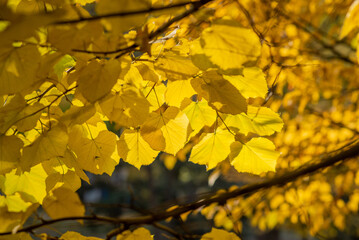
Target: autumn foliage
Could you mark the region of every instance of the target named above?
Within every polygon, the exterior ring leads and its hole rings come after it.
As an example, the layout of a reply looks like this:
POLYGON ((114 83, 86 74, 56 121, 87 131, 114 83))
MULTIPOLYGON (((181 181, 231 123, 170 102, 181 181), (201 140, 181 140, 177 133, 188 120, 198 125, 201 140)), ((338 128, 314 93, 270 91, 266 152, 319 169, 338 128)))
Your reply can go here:
POLYGON ((241 239, 243 218, 249 219, 252 225, 263 231, 285 226, 305 236, 333 237, 339 234, 359 236, 354 219, 358 220, 359 190, 359 164, 355 159, 359 153, 358 136, 359 129, 357 47, 356 35, 359 25, 359 1, 290 1, 260 0, 256 1, 212 0, 185 1, 177 0, 65 0, 0 0, 0 231, 1 239, 90 239, 74 231, 66 231, 53 236, 45 233, 44 228, 54 223, 66 221, 95 221, 109 224, 112 228, 103 239, 156 239, 147 226, 155 228, 176 239, 241 239), (78 194, 82 182, 91 183, 87 173, 112 175, 114 169, 124 161, 138 169, 155 161, 163 161, 170 171, 178 160, 205 165, 213 182, 219 175, 235 183, 231 188, 199 196, 196 200, 168 206, 160 212, 139 212, 134 216, 105 216, 88 213, 78 194), (188 233, 166 226, 171 219, 186 221, 189 215, 202 215, 214 226, 209 233, 188 233), (39 211, 45 211, 46 218, 38 217, 39 211))

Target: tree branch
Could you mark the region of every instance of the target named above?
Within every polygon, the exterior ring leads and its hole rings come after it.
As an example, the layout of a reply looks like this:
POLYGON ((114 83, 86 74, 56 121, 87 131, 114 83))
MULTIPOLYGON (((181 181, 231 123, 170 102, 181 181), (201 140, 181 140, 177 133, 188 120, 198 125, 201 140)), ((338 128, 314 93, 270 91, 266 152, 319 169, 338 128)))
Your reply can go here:
POLYGON ((107 18, 122 17, 134 15, 144 14, 153 12, 181 7, 191 4, 194 5, 203 2, 202 0, 198 1, 191 2, 193 1, 173 4, 161 7, 152 7, 145 9, 130 11, 123 12, 119 12, 101 15, 99 15, 88 17, 83 17, 76 19, 58 21, 53 23, 53 25, 58 25, 73 24, 82 22, 87 21, 93 21, 102 19, 107 18))
MULTIPOLYGON (((173 23, 177 22, 199 10, 199 8, 208 3, 209 2, 214 1, 212 0, 199 0, 201 1, 191 2, 192 6, 192 7, 181 14, 178 15, 174 17, 167 22, 162 25, 156 30, 148 35, 148 40, 152 40, 159 35, 165 32, 173 23)), ((118 58, 129 52, 134 50, 139 47, 141 46, 136 43, 135 43, 130 46, 123 48, 118 49, 111 51, 93 51, 76 49, 72 49, 72 51, 77 52, 79 52, 91 54, 100 54, 104 55, 120 53, 115 57, 118 58)))

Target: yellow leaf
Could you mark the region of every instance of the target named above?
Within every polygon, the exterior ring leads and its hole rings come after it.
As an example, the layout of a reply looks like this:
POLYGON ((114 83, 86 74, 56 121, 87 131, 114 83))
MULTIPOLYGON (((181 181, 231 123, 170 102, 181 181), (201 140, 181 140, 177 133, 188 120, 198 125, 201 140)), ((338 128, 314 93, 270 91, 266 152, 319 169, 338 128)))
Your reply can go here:
POLYGON ((145 229, 147 228, 139 227, 141 228, 138 228, 132 232, 129 230, 126 231, 118 235, 117 234, 116 240, 152 240, 153 238, 149 230, 145 229))
POLYGON ((59 125, 53 127, 49 130, 40 135, 32 144, 28 146, 23 149, 23 155, 20 161, 20 165, 23 171, 28 171, 33 166, 46 160, 50 159, 54 157, 60 157, 64 156, 66 148, 68 141, 68 135, 66 129, 59 125))
POLYGON ((38 120, 41 114, 41 110, 43 107, 43 105, 39 103, 35 103, 31 105, 27 104, 21 95, 17 94, 12 98, 7 100, 10 102, 6 104, 0 108, 0 133, 3 133, 15 124, 18 130, 24 132, 29 130, 35 127, 38 120))
POLYGON ((342 29, 341 28, 340 39, 341 39, 348 35, 350 32, 359 26, 359 0, 355 0, 351 5, 348 12, 347 12, 342 29))
MULTIPOLYGON (((35 30, 40 27, 48 24, 54 21, 61 16, 64 12, 61 10, 55 10, 57 11, 45 12, 37 12, 34 14, 17 14, 11 13, 10 25, 6 29, 0 33, 0 45, 4 46, 5 45, 11 45, 11 42, 24 40, 34 34, 35 30)), ((1 9, 1 14, 9 14, 4 12, 8 10, 2 4, 1 9)), ((32 46, 35 47, 37 46, 32 46)))
POLYGON ((156 110, 165 103, 165 92, 167 88, 163 83, 155 83, 155 85, 151 82, 147 82, 146 86, 143 87, 142 91, 148 101, 151 105, 150 110, 156 110))
POLYGON ((122 133, 120 138, 117 144, 119 154, 122 159, 132 165, 139 169, 143 165, 149 165, 154 161, 157 156, 159 152, 152 149, 149 145, 142 137, 138 129, 134 130, 126 130, 122 133))
POLYGON ((72 150, 67 149, 63 158, 61 158, 61 159, 65 165, 69 168, 73 168, 77 176, 78 176, 82 179, 88 183, 89 183, 89 179, 80 166, 80 164, 78 163, 76 155, 71 151, 72 150))
POLYGON ((163 120, 165 124, 161 127, 166 144, 164 151, 165 152, 175 155, 181 148, 183 148, 185 143, 187 139, 187 130, 189 122, 187 116, 176 108, 170 106, 163 115, 163 120))
POLYGON ((8 136, 0 135, 0 174, 8 173, 9 172, 16 167, 19 162, 20 158, 20 150, 23 146, 23 142, 17 137, 13 135, 12 136, 8 136))
POLYGON ((211 232, 209 233, 204 234, 201 238, 201 240, 240 240, 240 239, 236 234, 229 232, 226 231, 221 229, 212 228, 211 232))
POLYGON ((9 212, 26 212, 26 210, 33 204, 29 202, 25 202, 21 197, 20 194, 16 192, 12 195, 4 196, 0 196, 0 205, 1 207, 6 206, 9 212))
POLYGON ((78 159, 78 162, 81 168, 90 172, 97 174, 108 173, 106 174, 111 175, 115 167, 118 163, 118 161, 112 158, 112 154, 116 151, 116 135, 113 133, 106 130, 100 132, 96 138, 88 138, 83 136, 83 131, 82 126, 75 126, 69 135, 69 146, 75 153, 78 159))
POLYGON ((26 172, 20 175, 17 175, 15 170, 5 175, 4 185, 3 192, 7 195, 11 195, 16 192, 25 193, 26 195, 26 200, 33 202, 37 202, 42 203, 43 200, 47 193, 46 190, 46 186, 45 181, 48 176, 40 164, 31 168, 30 172, 26 172))
POLYGON ((283 126, 283 121, 277 113, 273 112, 270 108, 263 107, 259 107, 248 106, 247 114, 243 113, 236 115, 228 115, 225 120, 226 125, 229 127, 239 129, 240 132, 246 135, 250 132, 255 133, 261 136, 271 135, 275 132, 280 132, 283 126))
POLYGON ((191 126, 194 131, 197 132, 205 126, 210 126, 215 122, 217 115, 215 110, 214 110, 209 106, 208 105, 206 100, 202 99, 201 101, 197 102, 193 102, 191 103, 183 110, 186 114, 189 120, 191 126))
POLYGON ((93 237, 86 237, 80 234, 80 233, 69 231, 66 232, 66 233, 62 235, 60 239, 63 240, 102 240, 101 238, 93 237))
POLYGON ((138 62, 133 65, 138 69, 138 70, 142 77, 144 81, 147 81, 158 82, 159 78, 159 75, 155 72, 154 68, 153 63, 145 62, 138 62))
POLYGON ((152 148, 159 151, 164 151, 171 154, 175 155, 184 145, 187 139, 187 130, 189 122, 187 116, 176 107, 168 107, 164 113, 160 112, 160 114, 153 112, 148 120, 142 125, 141 130, 141 134, 144 140, 149 143, 152 148))
POLYGON ((206 72, 200 77, 192 79, 191 83, 196 92, 201 96, 207 100, 209 105, 215 109, 219 111, 224 113, 237 114, 247 111, 247 103, 245 99, 237 89, 228 81, 223 78, 217 71, 213 70, 206 72))
POLYGON ((107 95, 115 84, 118 78, 121 71, 121 63, 117 60, 112 60, 101 62, 93 60, 85 67, 78 71, 81 71, 78 81, 78 89, 81 94, 89 101, 93 103, 107 95))
POLYGON ((223 75, 223 77, 229 81, 232 85, 236 87, 245 98, 249 98, 249 97, 253 98, 258 97, 265 98, 266 95, 268 91, 267 83, 265 79, 265 77, 261 69, 256 67, 251 67, 253 68, 244 68, 243 71, 243 76, 239 75, 233 75, 229 76, 223 75))
POLYGON ((126 89, 121 89, 121 91, 111 96, 102 102, 100 104, 101 108, 106 116, 110 119, 109 120, 114 122, 121 126, 132 127, 136 127, 144 122, 148 118, 149 114, 149 110, 150 104, 147 100, 137 89, 133 88, 124 88, 126 89))
MULTIPOLYGON (((67 53, 71 54, 73 49, 85 50, 94 40, 99 38, 103 32, 103 28, 100 22, 91 21, 86 23, 73 25, 53 25, 48 28, 48 32, 47 39, 50 44, 63 53, 67 53)), ((73 11, 74 9, 78 10, 83 9, 83 11, 76 11, 75 12, 76 15, 81 12, 82 16, 90 15, 84 8, 75 8, 71 6, 73 11)), ((85 59, 88 59, 88 56, 85 56, 85 59)))
POLYGON ((271 171, 275 171, 276 162, 280 152, 276 152, 274 144, 269 140, 265 138, 252 138, 250 141, 244 144, 236 142, 231 146, 231 153, 230 155, 231 163, 235 168, 239 172, 247 172, 255 174, 259 174, 265 172, 271 171))
POLYGON ((213 25, 204 31, 201 36, 201 43, 203 48, 204 54, 210 58, 211 62, 218 66, 222 69, 225 70, 237 68, 241 68, 244 63, 256 61, 261 52, 261 46, 257 35, 250 29, 239 27, 237 23, 232 21, 223 21, 213 25))
POLYGON ((167 53, 165 54, 157 60, 155 64, 155 68, 160 74, 164 76, 164 77, 163 81, 167 79, 171 81, 180 80, 185 80, 191 78, 199 72, 199 69, 194 65, 189 57, 178 54, 171 52, 172 53, 167 53))
POLYGON ((195 94, 196 94, 189 80, 177 80, 179 81, 169 82, 167 84, 167 88, 165 93, 166 103, 170 106, 180 107, 182 102, 185 97, 189 98, 195 94))
POLYGON ((200 43, 200 38, 196 39, 197 40, 192 41, 190 47, 191 59, 195 66, 204 71, 205 71, 210 68, 214 68, 216 67, 209 59, 204 53, 203 49, 200 43))
POLYGON ((7 94, 13 94, 21 91, 26 89, 29 90, 29 89, 33 90, 45 80, 43 79, 37 79, 37 73, 40 62, 40 54, 36 46, 30 45, 19 47, 4 48, 0 50, 0 95, 7 94))
POLYGON ((235 140, 234 135, 227 130, 218 129, 213 133, 208 133, 198 144, 193 147, 189 160, 195 163, 199 164, 203 164, 207 165, 207 171, 217 166, 217 164, 226 159, 226 158, 230 152, 230 146, 235 140))
MULTIPOLYGON (((79 176, 78 175, 78 171, 74 172, 74 171, 69 170, 65 172, 67 173, 61 172, 55 172, 49 173, 49 175, 46 180, 46 187, 49 191, 50 190, 54 188, 62 187, 70 189, 74 191, 78 190, 81 186, 81 180, 79 176)), ((67 166, 61 165, 61 166, 64 170, 67 166)), ((59 162, 59 159, 54 160, 59 162)))
POLYGON ((71 190, 67 188, 62 187, 56 189, 44 199, 42 206, 48 215, 53 219, 74 216, 83 216, 85 212, 85 208, 82 203, 79 197, 76 193, 71 190))

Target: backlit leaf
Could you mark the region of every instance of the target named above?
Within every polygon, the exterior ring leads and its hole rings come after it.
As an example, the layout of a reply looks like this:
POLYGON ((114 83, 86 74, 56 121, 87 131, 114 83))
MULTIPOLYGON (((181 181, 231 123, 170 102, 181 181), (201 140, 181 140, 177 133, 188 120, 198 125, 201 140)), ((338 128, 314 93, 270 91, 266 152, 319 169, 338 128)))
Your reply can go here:
POLYGON ((274 144, 269 140, 265 138, 253 138, 248 142, 244 144, 236 142, 231 146, 231 163, 235 168, 239 172, 247 172, 255 174, 259 174, 265 172, 271 171, 275 171, 276 162, 280 152, 276 152, 274 144))
POLYGON ((194 131, 199 131, 202 127, 207 126, 211 126, 215 121, 217 116, 216 111, 211 108, 208 104, 206 100, 202 99, 201 101, 196 102, 192 102, 183 110, 186 114, 189 120, 191 126, 194 131))
POLYGON ((19 162, 20 158, 20 150, 23 146, 23 142, 17 137, 13 135, 12 136, 8 136, 0 135, 0 174, 8 173, 9 172, 14 168, 16 167, 19 162))
POLYGON ((96 60, 92 60, 86 67, 81 69, 81 75, 79 76, 78 83, 79 86, 78 89, 85 98, 92 103, 102 98, 108 94, 117 81, 118 78, 121 71, 121 65, 119 61, 115 60, 111 60, 104 62, 99 62, 96 60))
POLYGON ((214 24, 203 32, 201 36, 201 44, 203 48, 204 54, 210 58, 210 61, 224 70, 237 68, 241 68, 244 63, 256 61, 261 52, 261 46, 257 35, 250 29, 239 27, 236 22, 229 21, 227 22, 218 22, 218 24, 214 24))
POLYGON ((112 156, 116 149, 116 135, 113 133, 106 130, 100 132, 96 138, 88 138, 83 135, 83 131, 82 126, 76 126, 71 132, 69 136, 69 144, 70 148, 74 151, 77 156, 79 165, 81 166, 81 168, 90 172, 97 174, 108 173, 106 174, 111 175, 114 169, 115 165, 117 165, 119 159, 113 159, 112 156))
POLYGON ((167 83, 167 87, 165 95, 166 101, 168 105, 177 107, 179 108, 184 98, 189 98, 195 94, 197 94, 196 93, 192 87, 190 80, 177 80, 179 81, 169 82, 167 83))
POLYGON ((230 146, 235 140, 234 135, 226 130, 218 129, 213 133, 207 133, 205 137, 202 138, 200 142, 193 147, 189 160, 195 163, 200 164, 207 165, 207 171, 217 166, 217 164, 226 159, 226 158, 230 152, 230 146))
POLYGON ((149 110, 150 104, 144 96, 134 88, 126 88, 111 96, 105 100, 100 104, 101 108, 106 116, 110 119, 109 120, 114 122, 121 126, 127 126, 136 127, 144 122, 148 118, 149 114, 149 110))
POLYGON ((234 114, 242 113, 247 111, 247 103, 245 99, 239 91, 228 81, 223 78, 217 71, 213 70, 206 72, 200 77, 195 78, 190 81, 195 91, 201 96, 207 100, 209 105, 220 112, 234 114))
POLYGON ((32 166, 36 165, 41 162, 55 157, 60 157, 64 156, 66 148, 68 141, 68 136, 67 132, 65 128, 61 126, 56 126, 45 132, 38 138, 29 146, 25 147, 23 150, 23 155, 20 161, 21 168, 27 172, 32 166))
POLYGON ((24 193, 26 197, 25 200, 42 203, 43 200, 46 195, 46 187, 45 180, 48 176, 40 164, 31 168, 30 172, 25 172, 20 175, 17 175, 15 170, 5 175, 4 188, 2 189, 5 194, 11 195, 17 192, 24 193))
POLYGON ((159 152, 152 149, 149 145, 142 137, 138 129, 134 130, 126 130, 122 133, 120 138, 117 144, 119 154, 121 158, 125 161, 129 163, 139 169, 143 165, 149 165, 154 161, 157 156, 159 152))
POLYGON ((259 68, 254 67, 252 68, 244 68, 243 71, 243 76, 241 75, 233 75, 231 76, 227 75, 222 76, 226 79, 234 86, 239 90, 242 95, 246 98, 252 97, 253 98, 258 97, 265 98, 266 95, 268 91, 267 83, 265 79, 265 77, 261 69, 259 68))
POLYGON ((274 112, 269 108, 263 107, 259 107, 261 108, 249 106, 248 109, 247 114, 243 113, 236 115, 228 115, 225 120, 227 126, 239 129, 240 132, 246 135, 250 132, 255 133, 261 136, 271 135, 275 132, 280 132, 283 126, 283 121, 278 114, 274 112))

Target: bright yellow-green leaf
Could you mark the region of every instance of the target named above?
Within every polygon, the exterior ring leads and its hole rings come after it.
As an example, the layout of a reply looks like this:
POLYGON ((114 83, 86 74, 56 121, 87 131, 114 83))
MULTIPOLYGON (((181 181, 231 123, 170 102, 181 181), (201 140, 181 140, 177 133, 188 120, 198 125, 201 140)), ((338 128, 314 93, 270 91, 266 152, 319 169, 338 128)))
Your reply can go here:
POLYGON ((164 76, 164 77, 163 81, 167 79, 171 81, 180 80, 185 80, 191 78, 198 73, 199 69, 194 65, 189 57, 180 55, 180 54, 171 53, 167 53, 157 60, 155 64, 155 69, 164 76))
POLYGON ((226 231, 221 229, 212 228, 211 232, 209 233, 204 234, 201 238, 201 240, 240 240, 240 239, 236 234, 229 232, 226 231))
POLYGON ((79 233, 70 231, 66 232, 66 233, 62 235, 60 239, 63 240, 102 240, 101 238, 93 237, 88 237, 84 236, 79 233))
POLYGON ((187 117, 184 112, 181 112, 178 108, 174 107, 168 107, 164 113, 160 112, 160 114, 156 113, 152 113, 148 121, 144 123, 141 129, 141 134, 145 141, 149 143, 152 148, 159 151, 164 151, 171 154, 175 155, 184 145, 187 139, 187 132, 189 121, 187 117))
POLYGON ((139 169, 143 165, 149 165, 154 161, 157 156, 159 152, 152 149, 149 145, 142 137, 138 129, 134 130, 126 130, 122 133, 120 138, 117 144, 119 154, 122 159, 127 162, 139 169))
POLYGON ((251 67, 253 68, 244 68, 243 71, 243 76, 241 75, 230 75, 232 76, 226 75, 228 76, 224 75, 222 76, 229 81, 232 85, 236 87, 245 98, 249 98, 249 97, 253 98, 258 97, 265 98, 266 95, 268 91, 267 83, 265 79, 265 77, 261 69, 256 67, 251 67))
POLYGON ((7 94, 11 94, 19 92, 26 89, 33 89, 37 87, 45 79, 37 79, 37 72, 40 62, 40 54, 36 46, 30 45, 25 45, 27 46, 5 49, 0 49, 0 95, 7 94))
POLYGON ((255 133, 261 136, 271 135, 275 132, 280 132, 283 126, 283 121, 277 113, 273 112, 270 108, 263 107, 259 107, 248 106, 247 114, 243 113, 236 115, 228 115, 225 120, 226 125, 229 127, 234 128, 238 130, 242 133, 246 135, 250 132, 255 133))
POLYGON ((226 159, 230 152, 230 146, 235 140, 234 135, 227 130, 218 129, 213 133, 208 133, 198 144, 193 147, 190 158, 189 160, 195 163, 199 164, 203 164, 207 165, 207 171, 217 166, 217 164, 226 159))
POLYGON ((64 156, 66 148, 68 141, 68 136, 67 132, 65 128, 61 126, 53 126, 50 130, 43 133, 29 146, 25 147, 23 150, 23 155, 20 161, 21 168, 27 172, 32 166, 36 165, 41 162, 55 157, 60 157, 64 156))
POLYGON ((191 83, 196 92, 201 96, 207 100, 209 105, 215 109, 219 111, 224 113, 237 114, 247 111, 247 103, 245 99, 242 95, 230 82, 226 80, 219 74, 214 70, 206 72, 200 77, 192 79, 191 83))
POLYGON ((117 234, 116 240, 152 240, 153 238, 149 230, 145 229, 147 228, 139 227, 141 228, 138 228, 132 232, 129 230, 125 231, 122 233, 118 235, 117 234))
POLYGON ((108 173, 106 174, 111 175, 115 167, 118 163, 118 159, 113 159, 112 156, 116 149, 116 135, 113 133, 106 130, 100 132, 96 138, 88 138, 84 136, 83 131, 83 125, 74 127, 69 136, 69 144, 70 148, 74 151, 78 159, 78 162, 81 168, 90 172, 97 174, 108 173))
MULTIPOLYGON (((15 170, 5 175, 4 186, 3 192, 7 195, 11 195, 17 192, 24 193, 26 197, 25 201, 29 201, 42 203, 43 200, 47 193, 46 190, 46 186, 45 181, 48 176, 40 164, 31 168, 30 172, 25 172, 20 175, 17 175, 15 170)), ((22 194, 23 198, 25 196, 22 194)))
POLYGON ((111 60, 103 62, 100 62, 96 60, 93 60, 85 67, 78 71, 82 72, 81 73, 78 80, 78 89, 81 94, 89 101, 93 103, 107 95, 115 84, 118 78, 121 71, 121 63, 117 60, 111 60))
POLYGON ((201 44, 205 55, 209 57, 212 63, 218 66, 222 69, 225 70, 237 68, 241 68, 244 63, 256 61, 261 52, 261 46, 257 35, 250 29, 239 27, 237 23, 232 21, 223 21, 213 25, 204 31, 201 36, 201 44))
POLYGON ((217 116, 216 111, 211 108, 208 104, 206 100, 202 99, 201 101, 195 102, 190 103, 183 111, 185 112, 189 120, 192 129, 196 132, 203 128, 201 127, 207 126, 211 126, 215 121, 217 116))
POLYGON ((53 219, 74 216, 83 216, 85 212, 85 208, 82 203, 78 195, 73 190, 66 188, 62 187, 56 189, 45 198, 43 202, 42 206, 48 215, 53 219))
POLYGON ((121 126, 136 127, 144 122, 148 118, 149 114, 149 110, 150 104, 147 100, 137 89, 133 88, 126 88, 115 94, 112 95, 100 104, 101 108, 106 116, 110 119, 109 120, 114 122, 121 126))
POLYGON ((275 147, 273 143, 269 140, 265 138, 252 138, 250 141, 244 144, 236 142, 231 146, 231 152, 230 156, 232 164, 238 172, 247 172, 255 174, 259 174, 265 172, 271 171, 275 171, 276 162, 280 154, 275 151, 275 147))
POLYGON ((6 206, 9 212, 26 212, 26 210, 33 204, 29 202, 25 202, 21 197, 20 194, 16 192, 12 195, 6 196, 0 196, 0 207, 2 207, 6 206))
POLYGON ((359 1, 357 0, 355 0, 350 7, 345 18, 343 26, 341 30, 340 38, 344 38, 346 36, 353 30, 359 26, 359 1))
POLYGON ((23 146, 23 142, 17 137, 13 135, 12 136, 8 136, 0 135, 0 174, 8 173, 9 172, 14 168, 16 167, 19 162, 20 158, 20 150, 23 146))
POLYGON ((165 95, 166 101, 166 103, 170 106, 180 107, 182 102, 185 97, 189 98, 195 94, 196 94, 189 80, 177 80, 179 81, 169 82, 167 83, 167 87, 165 95))

